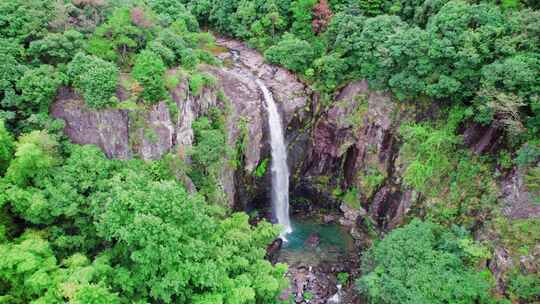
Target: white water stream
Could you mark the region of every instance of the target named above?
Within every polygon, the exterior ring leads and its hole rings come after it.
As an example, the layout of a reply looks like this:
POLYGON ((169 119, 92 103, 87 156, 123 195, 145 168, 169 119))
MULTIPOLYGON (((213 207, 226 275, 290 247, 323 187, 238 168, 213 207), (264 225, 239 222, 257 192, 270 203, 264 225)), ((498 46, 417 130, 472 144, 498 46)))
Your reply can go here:
POLYGON ((272 162, 271 163, 272 185, 272 206, 274 215, 278 223, 285 228, 280 237, 285 241, 286 235, 292 232, 289 215, 289 172, 287 162, 287 153, 283 131, 283 128, 280 116, 272 94, 260 79, 256 79, 256 82, 260 88, 262 90, 267 108, 270 133, 272 162))

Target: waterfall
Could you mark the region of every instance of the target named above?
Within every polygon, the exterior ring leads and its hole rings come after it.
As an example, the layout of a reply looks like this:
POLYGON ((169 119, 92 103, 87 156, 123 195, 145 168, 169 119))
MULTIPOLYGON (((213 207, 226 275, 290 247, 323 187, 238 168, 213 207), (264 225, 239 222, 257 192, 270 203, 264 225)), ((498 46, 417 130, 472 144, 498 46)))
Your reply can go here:
POLYGON ((256 82, 262 90, 267 108, 271 143, 271 152, 272 160, 271 164, 272 184, 272 206, 274 215, 277 219, 277 223, 282 225, 285 229, 281 236, 285 241, 285 235, 292 232, 289 216, 289 172, 287 162, 287 153, 281 120, 276 104, 271 93, 261 80, 257 78, 256 82))

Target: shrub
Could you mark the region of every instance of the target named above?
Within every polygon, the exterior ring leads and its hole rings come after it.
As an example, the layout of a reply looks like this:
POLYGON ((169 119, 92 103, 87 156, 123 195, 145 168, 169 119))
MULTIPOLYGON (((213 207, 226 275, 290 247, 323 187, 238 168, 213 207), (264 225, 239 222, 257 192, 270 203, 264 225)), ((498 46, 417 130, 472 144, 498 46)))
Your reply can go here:
POLYGON ((211 75, 203 73, 195 73, 190 77, 189 81, 189 85, 190 89, 192 95, 197 96, 201 94, 204 87, 208 86, 212 86, 216 84, 217 80, 211 75))
POLYGON ((534 301, 539 299, 540 295, 540 279, 537 275, 533 274, 524 275, 519 273, 516 273, 511 276, 509 283, 509 290, 512 297, 517 298, 522 301, 526 301, 528 303, 534 303, 534 301))
POLYGON ((117 88, 119 76, 119 71, 116 65, 110 62, 105 61, 95 56, 89 56, 82 53, 78 53, 68 66, 68 75, 71 79, 75 88, 84 98, 86 103, 89 107, 98 109, 110 106, 115 102, 114 96, 117 88))
POLYGON ((162 100, 166 95, 165 82, 164 78, 166 70, 166 66, 160 56, 153 52, 148 50, 145 50, 136 56, 135 64, 132 71, 134 79, 138 81, 143 87, 143 91, 141 95, 145 101, 145 102, 152 103, 162 100))
POLYGON ((17 140, 15 155, 8 168, 6 174, 6 179, 16 185, 23 186, 31 183, 34 181, 38 181, 46 175, 51 167, 55 166, 58 162, 57 148, 58 144, 55 139, 50 136, 46 131, 34 131, 30 133, 22 136, 17 140))

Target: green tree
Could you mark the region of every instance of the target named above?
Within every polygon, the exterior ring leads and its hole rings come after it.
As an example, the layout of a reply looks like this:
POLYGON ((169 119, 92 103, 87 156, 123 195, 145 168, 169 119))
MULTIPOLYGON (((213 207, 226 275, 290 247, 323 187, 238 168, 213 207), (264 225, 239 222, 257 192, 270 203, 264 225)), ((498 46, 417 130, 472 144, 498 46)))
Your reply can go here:
POLYGON ((276 64, 280 64, 293 71, 303 73, 308 68, 309 68, 316 56, 311 45, 307 41, 296 38, 293 34, 286 34, 278 44, 269 48, 264 54, 266 59, 270 62, 276 64))
POLYGON ((95 31, 89 42, 87 50, 92 54, 108 61, 117 61, 122 65, 128 65, 130 55, 140 50, 145 48, 146 44, 154 35, 153 31, 154 27, 152 26, 147 27, 138 25, 133 22, 132 16, 130 8, 125 6, 116 9, 106 23, 99 26, 95 31))
POLYGON ((52 1, 42 0, 14 0, 12 1, 2 1, 0 4, 0 38, 14 38, 21 42, 28 42, 33 39, 41 36, 45 31, 46 33, 47 24, 51 19, 53 10, 52 7, 52 1))
MULTIPOLYGON (((362 267, 365 274, 357 283, 359 288, 368 295, 372 303, 383 303, 387 304, 396 303, 490 303, 490 286, 483 273, 478 271, 466 263, 468 259, 473 258, 467 253, 469 249, 473 248, 482 250, 462 237, 430 222, 422 222, 414 219, 410 224, 394 230, 381 241, 368 250, 362 261, 362 267)), ((479 257, 485 256, 482 252, 479 257)))
POLYGON ((101 237, 116 244, 113 250, 120 258, 114 268, 114 286, 130 298, 145 298, 170 303, 173 299, 180 302, 203 303, 202 299, 221 299, 225 303, 271 302, 283 286, 283 266, 274 267, 268 262, 263 260, 266 244, 275 236, 277 231, 265 222, 254 228, 249 225, 247 214, 236 214, 226 220, 218 220, 212 217, 215 208, 210 208, 199 195, 192 196, 187 194, 185 190, 173 181, 150 182, 144 172, 125 171, 109 180, 106 185, 110 191, 94 196, 93 202, 96 212, 96 226, 101 237))
MULTIPOLYGON (((37 232, 31 231, 27 231, 15 243, 0 244, 0 252, 3 258, 0 261, 0 288, 1 292, 0 301, 4 303, 27 303, 41 297, 54 286, 58 279, 58 270, 57 260, 47 241, 42 238, 37 232)), ((54 303, 60 303, 56 301, 54 303)))
POLYGON ((144 89, 142 95, 143 99, 148 103, 153 103, 162 100, 166 95, 165 83, 164 79, 166 67, 159 55, 147 50, 145 50, 136 56, 135 63, 132 73, 134 78, 142 85, 144 89))
POLYGON ((40 231, 27 230, 22 236, 10 243, 0 244, 0 252, 3 258, 0 262, 0 290, 2 294, 0 298, 0 303, 14 303, 59 304, 67 302, 81 304, 99 304, 110 303, 115 304, 120 303, 118 296, 110 291, 103 283, 112 269, 107 258, 102 256, 98 257, 91 263, 88 258, 80 254, 75 254, 59 263, 50 245, 43 237, 44 233, 40 231))
POLYGON ((22 92, 20 101, 25 102, 19 106, 19 110, 26 109, 34 109, 38 112, 47 112, 50 105, 56 95, 57 90, 62 83, 62 77, 52 66, 46 65, 40 65, 38 68, 27 70, 22 77, 17 83, 17 88, 22 92))
POLYGON ((314 36, 312 29, 313 9, 316 4, 317 4, 318 0, 295 0, 291 2, 290 9, 292 16, 291 32, 298 37, 302 39, 308 39, 314 36))
POLYGON ((99 109, 114 104, 114 98, 118 84, 119 74, 119 70, 115 64, 105 61, 97 57, 86 55, 82 53, 78 53, 73 59, 68 66, 68 74, 75 88, 83 97, 89 107, 99 109))
POLYGON ((20 186, 23 186, 37 181, 48 173, 48 170, 58 163, 58 159, 57 148, 58 144, 55 139, 50 136, 46 131, 34 131, 28 134, 23 135, 17 140, 15 155, 8 168, 5 177, 8 181, 20 186))
POLYGON ((14 141, 12 136, 6 128, 3 120, 0 120, 0 176, 2 176, 8 167, 11 160, 13 156, 14 148, 14 141))
POLYGON ((32 41, 29 46, 28 50, 28 54, 41 62, 49 64, 53 64, 68 63, 75 55, 78 52, 83 48, 84 42, 84 36, 80 32, 73 30, 69 30, 63 33, 50 33, 41 39, 32 41))

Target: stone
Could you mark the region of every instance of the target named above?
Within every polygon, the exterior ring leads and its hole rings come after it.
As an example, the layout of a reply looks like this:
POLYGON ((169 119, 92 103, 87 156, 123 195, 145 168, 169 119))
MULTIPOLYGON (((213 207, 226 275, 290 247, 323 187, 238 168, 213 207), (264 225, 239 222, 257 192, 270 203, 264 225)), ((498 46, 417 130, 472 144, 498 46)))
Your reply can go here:
POLYGON ((279 252, 281 249, 283 242, 284 241, 280 238, 276 238, 272 243, 267 246, 266 250, 266 254, 265 258, 275 264, 278 256, 279 252))
POLYGON ((311 233, 304 243, 304 246, 310 248, 315 248, 319 246, 320 242, 320 235, 317 233, 311 233))
POLYGON ((323 216, 322 220, 324 224, 330 224, 335 222, 336 220, 336 216, 331 214, 327 214, 323 215, 323 216))

